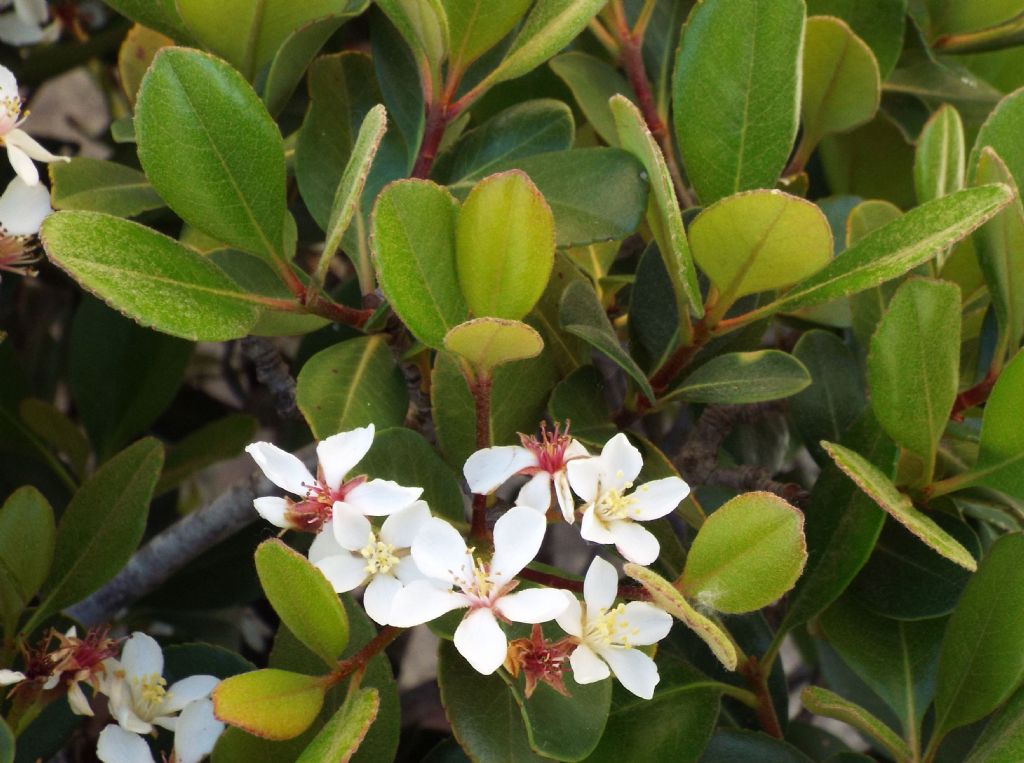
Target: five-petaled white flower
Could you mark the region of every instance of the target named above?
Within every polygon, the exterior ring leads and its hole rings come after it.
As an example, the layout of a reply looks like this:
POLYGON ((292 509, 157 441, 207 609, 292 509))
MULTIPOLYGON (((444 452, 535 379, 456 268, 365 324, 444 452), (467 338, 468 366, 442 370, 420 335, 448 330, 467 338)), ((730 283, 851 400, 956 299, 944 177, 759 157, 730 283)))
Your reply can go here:
MULTIPOLYGON (((225 726, 215 717, 213 703, 208 699, 198 699, 185 706, 178 718, 174 736, 172 763, 197 763, 210 754, 225 726)), ((110 724, 100 732, 97 749, 97 757, 104 763, 156 763, 145 740, 137 734, 125 730, 115 724, 110 724)))
POLYGON ((587 503, 581 525, 581 536, 586 540, 603 544, 614 543, 619 552, 628 560, 641 565, 648 565, 658 557, 660 547, 656 537, 636 522, 656 519, 671 513, 689 493, 689 487, 680 477, 669 477, 645 483, 627 494, 642 469, 642 455, 621 432, 607 442, 598 456, 572 460, 568 464, 568 477, 573 491, 587 503))
POLYGON ((31 186, 16 175, 0 197, 0 272, 10 272, 27 276, 36 274, 33 265, 40 259, 38 243, 36 238, 43 220, 52 212, 48 189, 42 184, 31 186))
POLYGON ((358 476, 346 482, 345 477, 362 459, 371 447, 375 426, 371 425, 334 435, 316 445, 319 464, 317 477, 313 476, 298 458, 269 443, 261 442, 250 444, 246 449, 270 481, 288 492, 301 497, 300 502, 278 497, 261 497, 254 501, 255 508, 266 520, 279 527, 316 532, 341 511, 371 516, 385 516, 409 506, 421 496, 422 488, 403 487, 392 481, 358 476))
POLYGON ((583 606, 570 592, 562 591, 570 606, 556 619, 562 629, 579 640, 579 644, 569 657, 574 679, 582 685, 602 680, 613 673, 627 690, 644 699, 650 699, 659 680, 658 668, 650 657, 634 647, 653 644, 665 637, 672 627, 672 616, 648 602, 633 602, 613 606, 618 591, 618 577, 614 567, 599 557, 593 560, 584 581, 584 601, 583 606))
POLYGON ((421 572, 430 578, 444 581, 460 590, 442 589, 427 580, 413 581, 397 594, 392 606, 391 625, 408 627, 429 621, 455 609, 470 608, 454 634, 454 645, 478 672, 489 675, 504 663, 508 648, 507 638, 498 623, 499 619, 524 623, 539 623, 552 620, 569 605, 559 590, 536 588, 512 593, 518 582, 514 578, 536 555, 543 541, 546 525, 544 515, 529 507, 513 507, 496 522, 494 529, 494 553, 489 562, 480 559, 466 544, 459 532, 442 520, 433 517, 420 532, 412 544, 412 555, 421 572))
POLYGON ((520 434, 522 446, 497 446, 480 450, 471 455, 464 465, 464 475, 471 490, 478 494, 488 494, 515 475, 527 475, 531 478, 521 489, 516 500, 517 505, 525 505, 546 513, 551 504, 551 490, 553 485, 559 506, 566 521, 572 523, 575 518, 575 504, 565 469, 569 461, 590 455, 582 445, 566 433, 560 433, 557 423, 553 432, 549 432, 542 423, 540 439, 520 434))
POLYGON ((106 678, 101 686, 101 691, 108 696, 111 715, 122 729, 137 734, 148 734, 158 726, 174 731, 180 719, 176 714, 194 701, 206 698, 220 681, 216 677, 208 675, 196 675, 185 678, 168 687, 163 675, 164 661, 162 651, 154 638, 136 631, 124 644, 120 660, 110 659, 106 661, 106 678))
POLYGON ((33 160, 45 162, 62 161, 70 161, 67 157, 56 156, 48 151, 19 127, 27 117, 22 116, 21 102, 16 79, 10 70, 0 64, 0 140, 6 147, 8 158, 17 175, 29 185, 37 185, 39 181, 39 174, 33 160))
POLYGON ((394 598, 406 583, 423 578, 409 551, 416 536, 431 518, 428 506, 423 500, 416 502, 388 516, 377 534, 364 515, 346 511, 336 512, 333 520, 325 524, 309 548, 309 558, 324 574, 338 593, 347 592, 369 581, 363 597, 363 605, 368 615, 378 624, 385 625, 389 623, 394 598))
POLYGON ((0 14, 0 40, 8 45, 19 46, 32 45, 43 42, 55 42, 60 35, 61 23, 58 18, 48 23, 50 15, 46 0, 0 0, 0 10, 7 11, 0 14), (13 4, 13 10, 8 10, 13 4))

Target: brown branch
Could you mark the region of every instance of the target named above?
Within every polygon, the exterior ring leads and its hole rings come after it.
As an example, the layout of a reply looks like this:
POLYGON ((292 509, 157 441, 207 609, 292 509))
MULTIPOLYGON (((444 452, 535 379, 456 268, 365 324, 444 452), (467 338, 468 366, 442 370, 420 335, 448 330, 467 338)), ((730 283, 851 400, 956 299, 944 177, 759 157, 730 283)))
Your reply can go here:
POLYGON ((241 344, 243 354, 254 366, 257 378, 270 392, 274 399, 276 412, 281 420, 285 421, 296 417, 298 413, 296 401, 296 383, 278 348, 268 339, 263 337, 249 336, 242 339, 241 344))
POLYGON ((328 685, 335 685, 349 675, 363 670, 372 658, 382 651, 402 633, 403 629, 388 625, 383 627, 374 637, 358 651, 350 657, 339 662, 336 668, 330 675, 327 681, 328 685))

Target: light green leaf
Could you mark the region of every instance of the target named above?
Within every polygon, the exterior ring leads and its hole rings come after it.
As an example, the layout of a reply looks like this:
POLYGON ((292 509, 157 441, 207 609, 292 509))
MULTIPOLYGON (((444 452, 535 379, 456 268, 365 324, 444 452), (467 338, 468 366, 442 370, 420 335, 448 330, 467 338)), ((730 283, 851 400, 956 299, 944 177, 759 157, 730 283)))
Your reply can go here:
POLYGON ((0 619, 5 633, 10 633, 17 617, 38 591, 47 577, 54 557, 55 525, 53 509, 43 495, 34 487, 27 485, 12 493, 0 508, 0 619))
POLYGON ((151 186, 143 173, 133 168, 113 162, 77 156, 69 162, 54 162, 49 165, 52 186, 51 195, 54 208, 60 210, 84 210, 102 212, 121 217, 133 217, 150 210, 158 209, 164 206, 164 202, 151 186))
POLYGON ((337 433, 373 423, 380 428, 402 425, 409 402, 406 384, 383 335, 377 335, 353 338, 336 344, 316 354, 305 363, 297 378, 296 401, 315 437, 322 440, 337 433))
POLYGON ((139 323, 173 335, 192 340, 219 341, 245 336, 259 317, 258 304, 215 265, 191 249, 142 225, 98 213, 69 211, 53 214, 42 224, 41 239, 50 259, 65 270, 85 288, 139 323))
POLYGON ((801 700, 804 706, 814 714, 842 721, 874 739, 899 760, 911 760, 910 750, 902 739, 879 719, 862 707, 828 690, 818 686, 809 686, 802 691, 801 700))
POLYGON ((525 14, 530 4, 530 0, 510 0, 506 2, 494 3, 483 0, 443 0, 448 23, 450 39, 449 66, 460 72, 503 39, 516 25, 525 14))
POLYGON ((1019 615, 1024 607, 1024 568, 1020 563, 1024 550, 1024 534, 1010 534, 999 539, 991 546, 961 597, 947 628, 940 656, 935 703, 935 734, 942 735, 954 728, 974 722, 993 711, 1019 686, 1024 675, 1024 651, 1019 648, 1024 638, 1024 620, 1019 615))
POLYGON ((986 147, 993 149, 1004 162, 1013 176, 1018 189, 1024 181, 1024 146, 1018 138, 1024 128, 1024 87, 1004 96, 989 114, 977 135, 968 162, 969 183, 975 181, 974 173, 979 165, 982 150, 986 147))
MULTIPOLYGON (((602 59, 579 51, 570 51, 557 56, 549 62, 549 66, 571 91, 586 119, 602 139, 611 146, 620 146, 620 139, 609 101, 614 96, 619 95, 629 99, 632 91, 627 81, 617 69, 602 59)), ((644 161, 635 151, 631 151, 639 160, 644 161)))
POLYGON ((896 291, 871 341, 867 369, 872 409, 882 427, 894 441, 916 456, 914 484, 923 485, 929 482, 934 471, 936 451, 950 414, 958 388, 961 335, 961 301, 959 287, 947 281, 914 278, 907 281, 896 291))
POLYGON ((904 44, 905 17, 907 13, 907 0, 807 0, 807 15, 827 15, 843 19, 858 36, 870 46, 877 60, 883 81, 895 66, 904 44))
POLYGON ((803 46, 804 4, 799 0, 708 0, 696 6, 684 30, 673 79, 673 111, 676 136, 687 172, 702 203, 708 205, 739 191, 773 187, 787 160, 797 131, 799 104, 800 64, 803 46))
POLYGON ((286 105, 300 83, 310 64, 329 39, 344 24, 345 17, 330 16, 306 23, 292 32, 277 51, 272 61, 262 88, 262 99, 269 113, 276 116, 286 105))
POLYGON ((712 513, 700 528, 689 551, 680 584, 681 592, 698 603, 724 613, 741 613, 757 610, 777 600, 792 588, 803 569, 807 556, 802 513, 778 496, 764 492, 751 492, 731 499, 712 513))
POLYGON ((929 517, 915 507, 909 498, 898 490, 883 472, 858 453, 833 443, 822 442, 822 446, 840 469, 844 472, 885 511, 908 530, 940 555, 971 571, 977 569, 977 562, 967 549, 939 526, 929 517))
MULTIPOLYGON (((260 256, 281 267, 291 254, 287 245, 284 148, 280 132, 251 86, 229 64, 199 51, 168 47, 157 54, 139 90, 135 121, 139 158, 153 188, 185 222, 224 243, 260 256)), ((227 7, 235 3, 200 3, 204 7, 227 7)), ((238 27, 233 18, 222 28, 232 32, 238 27)))
POLYGON ((378 196, 371 222, 372 234, 371 241, 381 288, 394 310, 419 340, 432 348, 442 349, 445 333, 469 317, 456 269, 455 234, 459 204, 446 190, 428 181, 404 180, 389 184, 378 196))
POLYGON ((255 553, 255 567, 266 598, 292 634, 322 659, 327 667, 333 668, 348 642, 348 623, 346 614, 332 586, 323 573, 304 557, 277 539, 270 539, 260 544, 255 553))
POLYGON ((378 690, 373 688, 363 688, 348 697, 345 703, 325 725, 298 759, 296 763, 342 763, 349 760, 358 749, 370 727, 376 719, 380 706, 380 698, 378 690))
POLYGON ((954 0, 926 0, 932 34, 945 33, 959 33, 973 31, 996 25, 1018 14, 1023 10, 1020 0, 988 0, 982 3, 965 3, 954 0))
POLYGON ((110 0, 105 3, 126 17, 143 25, 163 33, 185 44, 191 40, 191 35, 185 26, 177 10, 175 0, 110 0))
POLYGON ((273 740, 287 740, 299 735, 313 723, 322 707, 327 686, 322 676, 313 676, 276 669, 265 669, 229 677, 216 686, 212 695, 216 715, 219 719, 252 735, 273 740))
POLYGON ((677 197, 664 155, 648 128, 639 110, 626 98, 620 95, 611 98, 610 105, 620 145, 635 156, 644 166, 651 184, 647 217, 672 284, 679 315, 685 315, 687 310, 691 310, 699 317, 703 315, 703 303, 677 197))
POLYGON ((531 310, 546 287, 554 259, 554 222, 550 208, 527 175, 519 171, 511 171, 488 177, 477 184, 465 199, 456 224, 456 264, 460 285, 468 307, 478 317, 491 317, 518 320, 531 310))
POLYGON ((440 0, 378 0, 377 4, 390 20, 412 51, 420 71, 421 81, 426 85, 430 85, 435 92, 439 92, 442 85, 440 80, 441 66, 449 47, 449 31, 445 10, 440 0))
POLYGON ((722 404, 735 404, 760 402, 788 397, 801 391, 811 384, 811 378, 805 366, 795 356, 776 350, 763 350, 754 352, 728 353, 715 357, 702 365, 664 396, 663 400, 681 399, 688 402, 722 404))
MULTIPOLYGON (((944 104, 929 119, 923 128, 917 142, 914 167, 915 188, 918 202, 923 203, 945 196, 964 187, 965 161, 965 142, 963 125, 958 112, 952 105, 944 104)), ((979 184, 994 181, 1007 182, 1001 177, 979 178, 979 184)))
POLYGON ((540 335, 527 324, 517 321, 486 317, 472 320, 454 327, 444 338, 444 348, 457 355, 468 363, 478 377, 489 378, 494 368, 503 364, 535 357, 543 350, 544 343, 540 335))

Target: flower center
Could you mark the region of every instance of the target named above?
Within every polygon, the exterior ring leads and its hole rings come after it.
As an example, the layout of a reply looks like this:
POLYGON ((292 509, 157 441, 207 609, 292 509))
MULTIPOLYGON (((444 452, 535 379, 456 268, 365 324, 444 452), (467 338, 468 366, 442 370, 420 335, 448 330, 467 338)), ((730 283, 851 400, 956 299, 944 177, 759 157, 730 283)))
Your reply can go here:
POLYGON ((609 490, 601 493, 595 503, 595 511, 599 518, 605 521, 610 521, 628 518, 630 514, 637 514, 638 510, 634 506, 637 500, 632 496, 625 495, 619 490, 609 490))
POLYGON ((18 120, 21 113, 21 100, 17 94, 0 96, 0 136, 4 135, 12 129, 17 126, 18 120))
POLYGON ((371 533, 369 543, 358 552, 366 561, 366 572, 370 575, 389 573, 399 562, 399 558, 395 553, 395 546, 379 540, 371 533))
POLYGON ((620 604, 609 610, 601 610, 597 616, 588 619, 584 635, 584 640, 601 645, 613 645, 629 647, 631 638, 639 633, 639 629, 631 626, 627 618, 624 604, 620 604))
POLYGON ((137 676, 133 678, 133 684, 137 690, 137 694, 145 704, 145 708, 135 708, 142 711, 139 715, 145 720, 150 720, 146 716, 152 716, 156 709, 168 696, 166 685, 166 679, 155 672, 149 675, 141 677, 137 676))
POLYGON ((366 482, 367 478, 361 475, 343 483, 334 491, 321 479, 314 484, 304 484, 306 494, 302 500, 293 502, 289 507, 287 517, 297 529, 305 532, 318 533, 325 523, 332 519, 334 502, 342 501, 353 489, 366 482))
POLYGON ((522 446, 531 452, 536 457, 538 466, 527 471, 542 471, 554 474, 564 469, 566 462, 565 453, 571 442, 568 425, 564 432, 560 432, 560 424, 556 422, 553 431, 548 431, 545 422, 541 422, 540 429, 540 437, 519 434, 522 446))

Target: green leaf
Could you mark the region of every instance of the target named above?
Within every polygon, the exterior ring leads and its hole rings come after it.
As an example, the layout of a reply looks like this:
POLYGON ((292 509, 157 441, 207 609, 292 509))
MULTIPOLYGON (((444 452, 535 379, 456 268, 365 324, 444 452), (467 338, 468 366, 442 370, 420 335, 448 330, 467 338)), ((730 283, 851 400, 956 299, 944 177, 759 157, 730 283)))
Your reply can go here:
POLYGON ((229 677, 216 686, 212 695, 216 716, 221 720, 253 735, 272 740, 287 740, 299 735, 313 723, 323 704, 327 687, 322 676, 313 676, 276 669, 264 669, 229 677))
POLYGON ((619 366, 636 382, 640 391, 651 401, 655 400, 655 396, 644 373, 628 353, 623 349, 607 316, 589 285, 581 281, 570 284, 563 294, 560 310, 560 322, 565 331, 581 338, 619 366))
POLYGON ((801 700, 804 706, 812 713, 841 721, 855 728, 875 740, 899 760, 910 760, 911 753, 905 742, 885 724, 862 707, 826 689, 816 686, 809 686, 802 691, 801 700))
POLYGON ((321 571, 304 557, 277 539, 270 539, 260 544, 255 553, 255 567, 266 597, 281 620, 300 641, 322 658, 326 666, 333 668, 348 642, 348 624, 344 609, 330 583, 321 571))
POLYGON ((978 739, 966 763, 1014 763, 1024 757, 1024 689, 1019 689, 991 719, 978 739))
MULTIPOLYGON (((139 158, 153 188, 185 222, 220 241, 281 265, 291 257, 287 244, 284 147, 281 135, 256 93, 237 71, 221 60, 195 50, 168 48, 159 51, 140 88, 135 118, 139 158)), ((200 3, 204 7, 225 9, 237 3, 200 3)), ((231 18, 221 28, 233 34, 238 24, 231 18)))
MULTIPOLYGON (((661 366, 678 343, 680 330, 679 313, 675 303, 676 295, 657 242, 651 242, 641 255, 636 268, 634 280, 629 289, 629 328, 631 339, 631 345, 639 363, 651 373, 661 366)), ((611 244, 606 271, 619 251, 618 244, 611 244)), ((592 254, 590 262, 599 262, 592 254)))
POLYGON ((805 8, 800 0, 712 0, 696 5, 683 32, 673 80, 673 106, 675 132, 687 173, 702 203, 708 205, 736 192, 773 187, 789 156, 797 130, 799 103, 800 66, 805 8))
POLYGON ((722 354, 706 362, 665 395, 663 400, 681 399, 689 402, 723 404, 735 404, 760 402, 792 396, 811 385, 811 378, 805 366, 792 355, 776 350, 759 350, 761 351, 722 354))
POLYGON ((49 257, 84 287, 139 323, 173 335, 192 340, 217 341, 244 337, 260 315, 257 304, 216 266, 194 251, 142 225, 98 213, 69 211, 53 214, 44 222, 40 236, 49 257))
MULTIPOLYGON (((922 130, 918 140, 915 154, 914 173, 915 188, 918 202, 923 203, 945 196, 964 187, 965 161, 965 142, 963 125, 958 112, 952 105, 944 104, 929 119, 922 130)), ((1006 182, 1003 177, 991 177, 983 179, 979 178, 980 183, 995 181, 1006 182)))
POLYGON ((298 759, 296 763, 336 763, 349 760, 361 744, 368 730, 377 717, 380 705, 379 692, 373 688, 363 688, 347 698, 346 702, 324 726, 298 759))
POLYGON ((0 718, 0 763, 14 763, 15 757, 16 740, 14 734, 6 722, 0 718))
POLYGON ((973 31, 996 25, 1018 14, 1021 10, 1019 0, 990 0, 984 3, 961 3, 948 0, 927 0, 926 4, 932 33, 957 33, 973 31))
POLYGON ((867 289, 897 277, 926 262, 978 228, 1012 200, 1012 191, 1004 185, 993 184, 963 190, 917 207, 864 237, 823 268, 796 285, 779 299, 746 315, 749 320, 823 303, 839 297, 867 289))
POLYGON ((296 387, 296 401, 315 437, 322 440, 334 434, 372 423, 381 428, 403 424, 408 406, 408 395, 405 382, 384 336, 380 334, 346 340, 319 352, 304 364, 298 376, 296 387))
POLYGON ((553 266, 554 250, 554 221, 551 210, 538 190, 522 171, 511 171, 488 177, 477 184, 465 199, 456 224, 456 266, 460 285, 470 311, 478 317, 491 317, 518 320, 531 310, 546 287, 553 266))
POLYGON ((679 315, 685 315, 688 308, 701 318, 703 314, 703 303, 677 197, 664 155, 648 128, 639 110, 626 98, 620 95, 612 98, 610 104, 620 145, 634 155, 643 165, 651 183, 651 193, 648 205, 647 217, 672 284, 679 315))
POLYGON ((757 761, 757 763, 811 763, 811 759, 786 742, 769 736, 765 733, 746 730, 725 728, 717 730, 712 737, 701 758, 701 763, 737 763, 741 761, 757 761))
POLYGON ((142 539, 150 502, 163 462, 163 448, 155 439, 145 438, 130 446, 103 465, 76 492, 62 515, 57 529, 54 560, 40 604, 22 630, 27 635, 49 615, 86 597, 123 568, 142 539))
POLYGON ((251 81, 270 61, 292 33, 312 21, 328 17, 350 17, 360 14, 368 4, 365 0, 307 0, 298 4, 284 0, 263 0, 259 3, 253 3, 248 0, 225 0, 215 3, 209 3, 202 0, 177 0, 177 7, 185 23, 203 45, 226 59, 251 81))
POLYGON ((992 545, 964 592, 949 622, 940 654, 935 703, 936 714, 935 733, 940 736, 954 728, 974 722, 993 711, 1019 686, 1024 673, 1024 652, 1019 647, 1024 637, 1024 621, 1018 616, 1024 606, 1024 570, 1020 563, 1024 549, 1024 534, 1011 534, 1001 538, 992 545))
POLYGON ((102 461, 145 431, 173 401, 183 381, 185 370, 193 351, 192 343, 144 328, 92 298, 82 300, 71 324, 69 378, 78 413, 102 461))
POLYGON ((804 44, 801 110, 804 134, 801 140, 803 146, 812 147, 826 134, 846 132, 871 120, 877 111, 880 103, 880 82, 879 67, 871 50, 865 42, 855 34, 844 21, 833 17, 813 17, 807 19, 804 44))
POLYGON ((387 16, 411 50, 416 60, 423 86, 431 88, 438 93, 443 83, 440 80, 442 62, 449 48, 449 32, 445 10, 440 0, 378 0, 377 4, 387 16))
POLYGON ((1019 89, 1005 96, 988 115, 976 138, 967 164, 970 182, 975 180, 973 174, 978 166, 983 148, 989 147, 1003 160, 1013 176, 1018 189, 1024 181, 1024 148, 1020 144, 1018 137, 1024 127, 1024 89, 1019 89))
POLYGON ((885 474, 858 453, 833 443, 822 442, 822 446, 837 465, 867 494, 886 512, 937 553, 968 570, 975 570, 977 566, 975 559, 966 548, 936 524, 934 520, 916 508, 907 496, 899 492, 885 474))
POLYGON ((162 473, 155 489, 155 495, 160 495, 175 488, 191 475, 207 467, 240 455, 246 445, 255 439, 258 422, 255 417, 242 414, 232 414, 213 421, 190 433, 169 448, 162 473))
POLYGON ((727 502, 710 515, 698 532, 689 551, 679 588, 684 595, 720 612, 739 613, 754 611, 774 602, 791 589, 803 570, 808 555, 803 532, 804 515, 783 499, 767 492, 754 492, 741 495, 727 502))
POLYGON ((85 475, 90 457, 93 451, 88 439, 78 424, 52 404, 32 398, 25 398, 18 404, 18 416, 28 429, 52 449, 66 457, 74 475, 80 479, 85 475))
POLYGON ((270 115, 275 116, 287 105, 316 55, 344 22, 344 17, 327 17, 307 23, 292 32, 275 54, 262 87, 262 99, 270 115))
POLYGON ((879 422, 892 439, 916 457, 914 485, 924 485, 930 481, 935 467, 935 455, 957 392, 959 376, 961 305, 960 290, 955 284, 945 281, 916 278, 907 281, 897 290, 871 341, 867 364, 868 378, 872 408, 879 422))
POLYGON ((443 0, 447 18, 450 38, 449 52, 449 67, 460 72, 503 39, 516 25, 525 14, 530 4, 530 0, 516 0, 495 4, 482 0, 443 0))
POLYGON ((455 233, 459 204, 445 189, 428 181, 404 180, 389 184, 378 196, 372 217, 372 246, 381 287, 390 304, 417 339, 432 348, 442 349, 445 333, 469 317, 456 270, 455 233))
POLYGON ((569 421, 573 430, 574 435, 579 436, 581 430, 589 430, 595 428, 610 427, 612 432, 598 441, 601 446, 616 433, 614 425, 610 425, 612 413, 605 397, 603 375, 593 365, 582 366, 558 383, 551 395, 549 405, 550 417, 555 421, 569 421))
POLYGON ((82 210, 102 212, 121 217, 133 217, 150 210, 158 209, 164 206, 164 202, 148 182, 144 174, 136 169, 112 162, 84 157, 77 157, 68 162, 54 162, 49 165, 52 188, 51 192, 53 208, 60 210, 82 210))
POLYGON ((576 101, 587 120, 604 142, 612 146, 619 146, 621 140, 616 127, 615 118, 609 104, 609 99, 617 95, 623 96, 628 100, 632 91, 628 83, 615 67, 603 60, 591 55, 576 51, 570 51, 557 56, 549 61, 549 66, 571 91, 576 101))
POLYGON ((4 632, 10 634, 17 617, 38 591, 49 573, 54 556, 55 524, 53 510, 44 496, 34 487, 27 485, 11 493, 0 509, 0 619, 4 632))
POLYGON ((763 190, 743 193, 723 199, 701 212, 691 225, 688 232, 694 259, 720 293, 708 315, 718 320, 737 298, 748 294, 777 289, 798 282, 832 262, 833 240, 828 222, 819 207, 805 200, 775 190, 763 190))
POLYGON ((833 16, 843 19, 855 33, 870 46, 877 60, 883 81, 893 69, 903 48, 905 20, 907 9, 907 0, 807 0, 807 15, 822 15, 833 16))
POLYGON ((478 377, 489 378, 494 368, 503 364, 535 357, 543 350, 544 343, 540 335, 532 328, 523 322, 494 318, 478 318, 456 326, 445 336, 444 343, 446 349, 466 361, 478 377))
POLYGON ((182 42, 187 42, 191 40, 191 35, 185 26, 177 10, 175 0, 110 0, 105 3, 122 15, 147 27, 154 29, 182 42))
POLYGON ((537 0, 500 64, 487 76, 478 88, 482 88, 522 76, 547 60, 573 40, 603 7, 606 0, 537 0))

